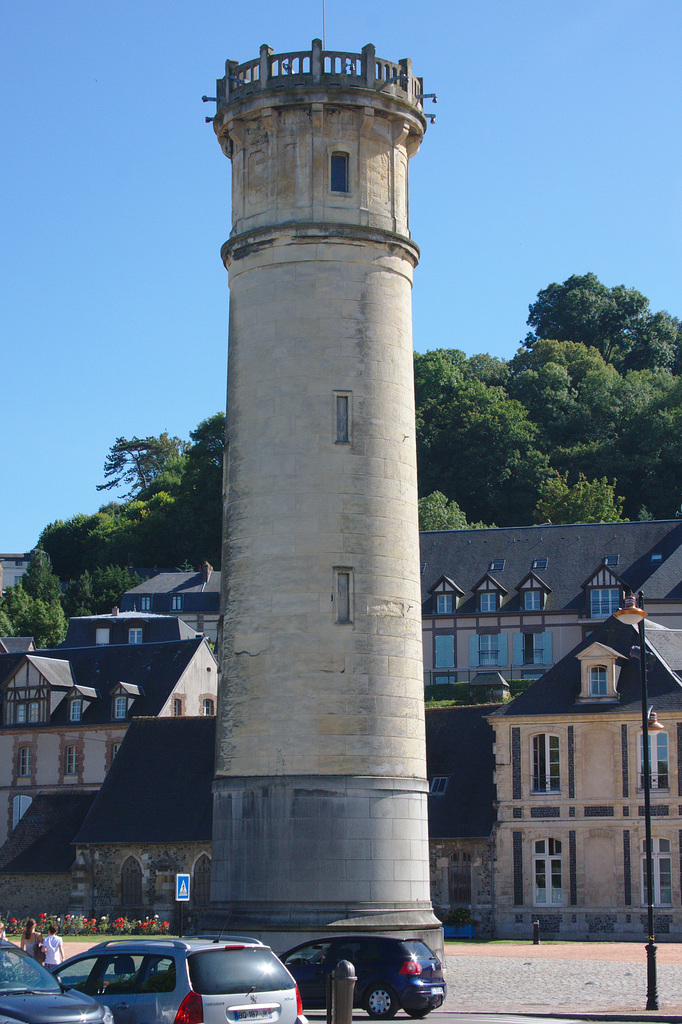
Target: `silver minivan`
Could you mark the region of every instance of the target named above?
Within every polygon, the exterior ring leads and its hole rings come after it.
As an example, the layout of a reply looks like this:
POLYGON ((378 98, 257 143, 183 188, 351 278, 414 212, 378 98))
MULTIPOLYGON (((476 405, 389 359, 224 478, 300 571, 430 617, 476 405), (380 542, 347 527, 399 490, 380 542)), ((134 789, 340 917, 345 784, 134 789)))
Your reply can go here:
POLYGON ((230 937, 219 939, 147 939, 103 942, 51 969, 62 985, 91 995, 113 1012, 115 1024, 235 1024, 243 1021, 255 1024, 307 1024, 296 982, 270 948, 252 939, 230 937))

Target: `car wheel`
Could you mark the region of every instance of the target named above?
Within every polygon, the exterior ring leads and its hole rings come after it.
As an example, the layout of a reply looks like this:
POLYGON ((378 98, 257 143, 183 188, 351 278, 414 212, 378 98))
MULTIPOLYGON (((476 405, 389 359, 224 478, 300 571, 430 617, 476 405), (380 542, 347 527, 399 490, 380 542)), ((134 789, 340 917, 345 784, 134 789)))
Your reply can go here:
POLYGON ((405 1011, 408 1016, 414 1019, 423 1019, 430 1011, 430 1009, 415 1009, 411 1010, 407 1009, 405 1011))
POLYGON ((398 999, 396 994, 390 986, 378 984, 369 988, 364 997, 363 1004, 364 1008, 370 1017, 374 1019, 389 1019, 394 1017, 399 1007, 398 999))

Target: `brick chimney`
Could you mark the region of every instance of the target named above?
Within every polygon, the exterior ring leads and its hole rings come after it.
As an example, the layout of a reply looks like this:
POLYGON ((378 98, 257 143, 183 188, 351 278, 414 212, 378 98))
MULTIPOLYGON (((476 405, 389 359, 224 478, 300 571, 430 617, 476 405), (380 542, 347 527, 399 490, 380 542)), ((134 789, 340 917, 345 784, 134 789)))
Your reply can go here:
POLYGON ((203 581, 205 584, 209 581, 213 568, 211 564, 206 561, 200 567, 202 575, 203 581))
POLYGON ((119 614, 119 607, 115 605, 112 609, 112 615, 114 616, 118 616, 119 614))

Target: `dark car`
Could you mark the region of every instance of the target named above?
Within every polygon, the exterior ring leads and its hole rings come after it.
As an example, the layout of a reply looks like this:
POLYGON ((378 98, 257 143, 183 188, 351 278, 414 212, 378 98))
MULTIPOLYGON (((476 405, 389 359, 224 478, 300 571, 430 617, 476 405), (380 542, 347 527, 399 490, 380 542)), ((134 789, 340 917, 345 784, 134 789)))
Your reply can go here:
POLYGON ((299 945, 282 954, 280 958, 297 982, 305 1010, 326 1006, 326 979, 340 960, 350 961, 354 965, 357 978, 354 993, 354 1005, 365 1009, 371 1018, 392 1018, 401 1007, 410 1017, 421 1018, 444 1002, 446 989, 441 962, 429 947, 419 938, 401 939, 377 936, 341 936, 321 939, 299 945))
POLYGON ((66 993, 60 984, 35 958, 10 943, 0 943, 0 1022, 23 1022, 27 1024, 113 1024, 113 1017, 110 1010, 102 1006, 88 995, 75 991, 66 993))

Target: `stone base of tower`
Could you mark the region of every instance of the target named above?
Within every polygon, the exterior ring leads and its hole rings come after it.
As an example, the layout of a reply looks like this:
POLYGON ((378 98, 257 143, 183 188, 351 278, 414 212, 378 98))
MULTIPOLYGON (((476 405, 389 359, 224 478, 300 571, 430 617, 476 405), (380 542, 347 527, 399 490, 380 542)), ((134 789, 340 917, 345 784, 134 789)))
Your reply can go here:
POLYGON ((264 778, 217 778, 214 783, 213 835, 213 861, 211 909, 204 922, 204 930, 253 935, 281 952, 301 941, 328 933, 363 932, 423 938, 434 951, 443 955, 442 927, 434 915, 430 904, 427 811, 427 786, 425 780, 342 777, 283 776, 264 778))

